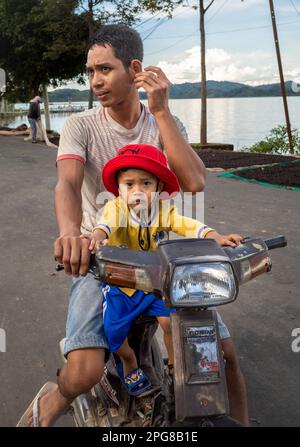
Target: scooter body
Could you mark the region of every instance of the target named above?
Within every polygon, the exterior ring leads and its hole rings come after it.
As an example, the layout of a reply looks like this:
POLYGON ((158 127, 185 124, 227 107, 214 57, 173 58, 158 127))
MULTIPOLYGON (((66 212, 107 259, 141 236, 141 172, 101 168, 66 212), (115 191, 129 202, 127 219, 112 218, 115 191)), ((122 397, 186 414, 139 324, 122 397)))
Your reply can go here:
POLYGON ((230 248, 222 249, 212 240, 202 240, 188 239, 163 242, 156 252, 143 252, 108 246, 99 249, 91 263, 90 270, 97 279, 113 285, 133 288, 157 294, 169 307, 176 308, 176 312, 171 314, 172 336, 175 361, 173 374, 165 367, 161 348, 162 342, 156 336, 157 324, 156 319, 149 317, 140 317, 133 326, 128 336, 129 342, 136 354, 140 367, 146 372, 153 386, 151 391, 140 397, 129 396, 123 387, 115 366, 120 360, 116 354, 110 354, 105 366, 104 374, 100 382, 88 394, 78 397, 73 404, 75 425, 82 426, 232 426, 240 425, 228 416, 229 410, 224 363, 215 307, 232 302, 237 298, 240 285, 263 273, 270 271, 272 264, 267 250, 287 246, 284 236, 279 237, 264 241, 260 239, 245 239, 241 245, 234 249, 230 248))

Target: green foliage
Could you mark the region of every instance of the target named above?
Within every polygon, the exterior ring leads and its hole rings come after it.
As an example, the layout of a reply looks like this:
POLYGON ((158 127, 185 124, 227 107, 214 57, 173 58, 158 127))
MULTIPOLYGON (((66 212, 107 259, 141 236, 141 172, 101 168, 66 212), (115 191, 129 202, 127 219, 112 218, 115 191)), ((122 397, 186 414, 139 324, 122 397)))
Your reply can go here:
POLYGON ((6 71, 7 79, 7 99, 28 101, 29 97, 38 93, 41 85, 45 84, 55 86, 59 85, 60 81, 80 76, 84 73, 85 50, 88 31, 79 15, 75 14, 77 0, 24 0, 0 0, 0 66, 6 71))
POLYGON ((69 80, 84 82, 87 43, 90 35, 96 28, 107 23, 121 23, 133 24, 146 11, 153 13, 159 11, 166 13, 170 16, 172 11, 182 0, 174 1, 168 0, 24 0, 0 0, 0 67, 6 71, 7 81, 5 98, 11 102, 20 101, 27 101, 32 96, 41 93, 40 88, 44 84, 56 87, 69 80))
MULTIPOLYGON (((278 126, 272 129, 269 134, 265 139, 258 142, 248 148, 244 147, 243 149, 251 152, 267 153, 280 154, 286 154, 290 153, 289 142, 287 131, 286 127, 282 125, 278 125, 278 126)), ((300 133, 298 129, 292 129, 292 138, 294 153, 300 155, 300 133)))

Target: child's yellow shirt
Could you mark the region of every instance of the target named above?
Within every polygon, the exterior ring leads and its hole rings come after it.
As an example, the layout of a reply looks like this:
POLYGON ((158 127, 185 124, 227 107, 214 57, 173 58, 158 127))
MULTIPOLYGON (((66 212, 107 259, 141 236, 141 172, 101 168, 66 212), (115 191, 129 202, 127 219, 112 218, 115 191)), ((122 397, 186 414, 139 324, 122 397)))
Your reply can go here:
MULTIPOLYGON (((108 240, 108 244, 114 246, 126 246, 130 249, 137 250, 154 251, 160 241, 169 239, 169 233, 172 231, 182 236, 192 238, 204 238, 209 232, 214 230, 203 223, 194 219, 180 215, 176 207, 167 200, 163 201, 152 202, 151 212, 151 216, 147 216, 147 220, 137 216, 135 212, 129 208, 122 198, 119 197, 108 202, 105 206, 99 221, 94 229, 101 229, 106 233, 108 240)), ((135 290, 122 288, 125 293, 130 296, 135 292, 135 290)))

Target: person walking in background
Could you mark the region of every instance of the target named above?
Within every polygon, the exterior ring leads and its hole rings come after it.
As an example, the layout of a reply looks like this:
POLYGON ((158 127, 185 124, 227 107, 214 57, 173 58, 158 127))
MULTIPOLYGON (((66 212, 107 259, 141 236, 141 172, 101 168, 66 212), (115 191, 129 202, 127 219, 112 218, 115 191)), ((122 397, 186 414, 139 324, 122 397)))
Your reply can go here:
POLYGON ((31 128, 32 136, 32 143, 37 143, 36 137, 37 135, 37 125, 36 121, 40 120, 41 118, 40 108, 40 104, 42 101, 40 97, 41 96, 36 96, 30 101, 30 105, 28 115, 28 120, 31 128))

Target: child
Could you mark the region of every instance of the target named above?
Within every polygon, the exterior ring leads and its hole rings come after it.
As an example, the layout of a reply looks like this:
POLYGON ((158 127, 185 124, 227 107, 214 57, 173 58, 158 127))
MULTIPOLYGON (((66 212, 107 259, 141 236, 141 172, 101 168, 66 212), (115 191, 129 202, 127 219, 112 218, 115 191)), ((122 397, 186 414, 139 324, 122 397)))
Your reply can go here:
MULTIPOLYGON (((212 237, 221 245, 237 246, 243 238, 236 234, 222 236, 212 229, 196 220, 179 215, 174 205, 166 207, 162 205, 162 200, 159 194, 165 192, 169 195, 179 192, 179 186, 177 177, 167 166, 167 161, 163 153, 154 147, 142 144, 124 146, 117 155, 105 165, 102 174, 103 183, 108 191, 119 197, 108 202, 105 206, 101 217, 91 236, 90 250, 94 251, 97 244, 102 243, 106 238, 109 245, 126 245, 129 249, 142 250, 155 250, 159 241, 169 236, 169 232, 173 231, 180 235, 198 238, 212 237)), ((166 308, 161 299, 157 298, 154 294, 130 289, 118 288, 107 285, 103 288, 104 296, 104 329, 111 352, 117 352, 122 361, 124 378, 123 382, 129 394, 136 395, 143 393, 152 386, 150 381, 138 366, 135 354, 127 340, 127 335, 134 320, 141 315, 151 315, 156 316, 164 334, 164 340, 168 354, 168 364, 171 369, 174 363, 174 357, 171 334, 171 328, 169 315, 172 310, 166 308)))

